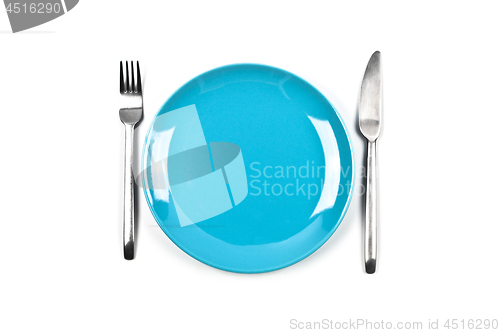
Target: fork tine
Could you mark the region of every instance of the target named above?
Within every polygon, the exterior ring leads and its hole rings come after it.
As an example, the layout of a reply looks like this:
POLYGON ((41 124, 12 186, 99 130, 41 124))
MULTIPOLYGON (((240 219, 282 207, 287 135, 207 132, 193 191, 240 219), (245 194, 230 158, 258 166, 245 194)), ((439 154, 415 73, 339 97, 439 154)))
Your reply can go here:
POLYGON ((122 61, 120 61, 120 93, 124 93, 125 91, 124 83, 123 68, 122 61))
POLYGON ((136 86, 134 78, 134 70, 133 61, 129 62, 131 63, 131 79, 130 90, 131 92, 135 92, 136 90, 136 86))
POLYGON ((126 92, 130 92, 129 75, 129 68, 128 61, 126 61, 126 79, 125 90, 126 92))
POLYGON ((142 92, 142 85, 140 71, 139 65, 139 61, 137 61, 137 92, 140 93, 142 92))

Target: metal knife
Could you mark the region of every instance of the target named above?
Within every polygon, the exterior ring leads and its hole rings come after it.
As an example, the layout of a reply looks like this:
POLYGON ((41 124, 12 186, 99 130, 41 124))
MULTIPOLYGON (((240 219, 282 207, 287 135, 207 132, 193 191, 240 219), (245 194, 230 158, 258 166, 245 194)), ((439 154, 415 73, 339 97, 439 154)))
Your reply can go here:
POLYGON ((367 140, 367 169, 366 192, 366 202, 364 238, 364 251, 365 269, 366 273, 371 274, 375 273, 376 269, 377 257, 378 201, 378 197, 376 145, 381 129, 382 95, 381 60, 380 52, 376 50, 371 57, 366 68, 361 87, 359 102, 359 123, 360 131, 367 140))

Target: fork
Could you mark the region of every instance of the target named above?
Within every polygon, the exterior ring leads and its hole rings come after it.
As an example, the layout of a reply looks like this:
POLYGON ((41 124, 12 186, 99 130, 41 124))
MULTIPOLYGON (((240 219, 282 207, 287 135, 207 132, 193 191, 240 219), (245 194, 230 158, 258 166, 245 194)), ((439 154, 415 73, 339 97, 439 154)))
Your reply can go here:
POLYGON ((129 64, 127 60, 125 63, 126 76, 124 74, 122 62, 120 62, 120 108, 119 113, 120 119, 125 127, 125 157, 124 180, 124 198, 123 231, 124 258, 128 260, 133 259, 135 254, 134 227, 134 180, 132 167, 133 161, 133 146, 134 126, 141 120, 143 113, 143 108, 142 89, 139 63, 137 60, 137 67, 136 82, 134 79, 134 66, 132 60, 130 63, 130 80, 129 77, 129 64))

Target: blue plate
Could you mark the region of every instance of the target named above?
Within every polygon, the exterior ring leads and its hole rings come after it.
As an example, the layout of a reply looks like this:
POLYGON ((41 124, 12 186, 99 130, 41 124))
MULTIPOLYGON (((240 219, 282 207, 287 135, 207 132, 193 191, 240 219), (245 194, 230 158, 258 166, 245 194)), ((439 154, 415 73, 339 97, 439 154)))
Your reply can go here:
POLYGON ((322 94, 302 79, 281 69, 261 65, 241 64, 217 68, 192 79, 171 96, 155 117, 147 134, 142 159, 142 184, 148 204, 158 224, 170 239, 187 254, 204 263, 223 270, 244 273, 256 273, 276 270, 293 264, 307 257, 325 243, 338 227, 349 205, 353 187, 353 155, 348 135, 339 114, 322 94))

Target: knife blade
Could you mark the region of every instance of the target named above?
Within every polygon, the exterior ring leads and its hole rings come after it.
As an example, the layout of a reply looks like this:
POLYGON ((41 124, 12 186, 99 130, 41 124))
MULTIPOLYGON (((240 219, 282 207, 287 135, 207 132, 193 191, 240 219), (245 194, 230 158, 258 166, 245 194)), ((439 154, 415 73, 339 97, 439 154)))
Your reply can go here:
POLYGON ((366 68, 361 87, 358 107, 359 117, 359 127, 362 134, 367 140, 367 169, 365 214, 364 235, 364 251, 365 269, 366 273, 371 274, 375 273, 377 264, 378 234, 378 191, 376 147, 377 140, 380 134, 381 126, 382 98, 381 55, 379 51, 375 51, 372 55, 366 68))

